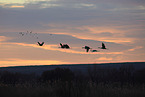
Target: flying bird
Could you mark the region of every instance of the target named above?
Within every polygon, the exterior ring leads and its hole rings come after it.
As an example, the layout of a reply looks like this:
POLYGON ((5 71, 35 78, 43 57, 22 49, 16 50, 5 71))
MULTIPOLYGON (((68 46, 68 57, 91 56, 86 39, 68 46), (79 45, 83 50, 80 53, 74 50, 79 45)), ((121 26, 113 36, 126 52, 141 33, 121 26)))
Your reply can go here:
POLYGON ((40 43, 41 42, 36 42, 40 45, 38 46, 43 46, 44 42, 40 43))
POLYGON ((24 35, 24 33, 23 32, 19 32, 19 35, 20 33, 23 37, 24 35))
POLYGON ((97 50, 92 50, 92 49, 89 51, 94 52, 100 52, 97 50))
POLYGON ((34 33, 34 35, 37 35, 37 33, 34 33))
POLYGON ((104 46, 106 45, 102 42, 102 47, 98 47, 98 48, 103 49, 108 49, 104 46))
POLYGON ((86 47, 81 47, 87 50, 85 51, 88 52, 89 52, 89 49, 92 49, 88 46, 84 46, 86 47))
POLYGON ((64 48, 69 49, 70 47, 66 44, 62 44, 60 43, 61 48, 64 48))

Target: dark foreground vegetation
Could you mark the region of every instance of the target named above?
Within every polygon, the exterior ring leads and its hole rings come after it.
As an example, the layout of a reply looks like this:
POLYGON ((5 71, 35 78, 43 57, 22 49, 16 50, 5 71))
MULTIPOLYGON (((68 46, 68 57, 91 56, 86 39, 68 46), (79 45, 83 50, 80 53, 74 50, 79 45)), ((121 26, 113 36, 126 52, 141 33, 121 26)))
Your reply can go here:
POLYGON ((46 71, 43 72, 40 76, 33 74, 28 74, 14 73, 6 71, 1 71, 0 74, 0 97, 145 97, 145 69, 135 70, 133 66, 131 65, 123 65, 119 68, 118 69, 114 68, 99 68, 94 65, 94 67, 90 68, 88 67, 87 73, 83 73, 79 71, 73 71, 73 73, 70 69, 66 68, 57 68, 52 70, 46 71))

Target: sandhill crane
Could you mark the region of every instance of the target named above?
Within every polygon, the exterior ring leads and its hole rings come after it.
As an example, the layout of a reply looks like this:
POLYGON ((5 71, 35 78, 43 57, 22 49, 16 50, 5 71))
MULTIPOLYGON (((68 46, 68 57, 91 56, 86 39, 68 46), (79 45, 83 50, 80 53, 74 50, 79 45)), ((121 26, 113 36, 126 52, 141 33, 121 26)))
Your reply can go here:
POLYGON ((103 49, 108 49, 104 46, 106 45, 102 42, 102 47, 98 47, 98 48, 103 49))
POLYGON ((86 47, 81 47, 87 50, 85 51, 88 52, 89 52, 89 49, 92 49, 88 46, 84 46, 86 47))
POLYGON ((70 48, 67 44, 62 44, 60 43, 61 48, 71 49, 70 48))
POLYGON ((19 32, 19 35, 20 33, 23 37, 24 35, 24 33, 23 32, 19 32))
POLYGON ((43 46, 44 42, 40 43, 41 42, 36 42, 40 45, 38 46, 43 46))

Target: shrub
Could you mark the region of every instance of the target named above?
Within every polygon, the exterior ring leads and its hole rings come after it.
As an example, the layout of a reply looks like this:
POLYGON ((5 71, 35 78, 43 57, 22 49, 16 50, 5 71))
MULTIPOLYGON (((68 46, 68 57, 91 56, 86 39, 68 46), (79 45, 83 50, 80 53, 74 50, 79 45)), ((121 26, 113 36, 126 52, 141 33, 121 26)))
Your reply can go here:
POLYGON ((58 81, 56 80, 65 81, 69 81, 73 80, 74 76, 74 74, 70 69, 66 68, 57 68, 53 70, 44 71, 41 76, 40 79, 43 81, 58 81))

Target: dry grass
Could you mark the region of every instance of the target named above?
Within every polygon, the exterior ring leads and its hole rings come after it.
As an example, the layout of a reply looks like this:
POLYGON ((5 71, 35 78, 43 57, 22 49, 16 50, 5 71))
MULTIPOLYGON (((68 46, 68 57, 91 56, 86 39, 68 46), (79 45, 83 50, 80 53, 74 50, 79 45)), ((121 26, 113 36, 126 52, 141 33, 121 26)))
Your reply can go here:
POLYGON ((117 83, 107 84, 101 84, 103 83, 98 84, 91 82, 86 83, 70 82, 58 82, 60 81, 49 84, 51 83, 32 83, 18 84, 12 85, 0 84, 0 97, 145 97, 145 91, 144 87, 145 87, 142 83, 142 85, 131 85, 125 84, 127 85, 121 86, 121 85, 117 83))

